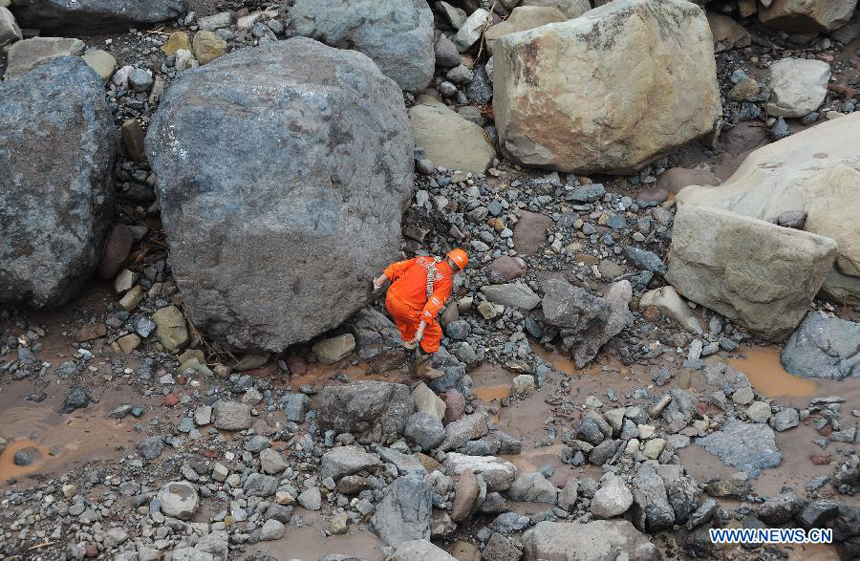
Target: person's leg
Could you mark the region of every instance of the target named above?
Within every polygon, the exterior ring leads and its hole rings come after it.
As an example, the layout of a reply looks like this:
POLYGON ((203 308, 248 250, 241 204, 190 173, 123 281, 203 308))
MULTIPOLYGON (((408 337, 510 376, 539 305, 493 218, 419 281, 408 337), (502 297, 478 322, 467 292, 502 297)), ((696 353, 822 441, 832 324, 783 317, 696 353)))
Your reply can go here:
POLYGON ((424 335, 421 342, 421 347, 424 352, 431 355, 438 351, 442 336, 442 331, 439 322, 435 321, 431 323, 428 323, 425 328, 424 335))
POLYGON ((404 343, 414 339, 418 325, 415 320, 413 311, 396 298, 390 297, 390 291, 386 297, 386 307, 398 330, 404 343))

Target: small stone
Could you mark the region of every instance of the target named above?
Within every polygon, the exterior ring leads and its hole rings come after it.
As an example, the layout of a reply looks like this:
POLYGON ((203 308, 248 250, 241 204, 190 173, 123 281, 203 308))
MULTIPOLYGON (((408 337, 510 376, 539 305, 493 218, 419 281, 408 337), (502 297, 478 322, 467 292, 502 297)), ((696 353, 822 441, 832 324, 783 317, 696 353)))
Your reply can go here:
POLYGON ((194 36, 192 43, 192 51, 199 64, 203 65, 221 56, 226 52, 227 44, 224 40, 214 33, 210 31, 198 31, 194 36))
POLYGON ((115 58, 108 52, 98 49, 91 49, 82 57, 87 64, 100 76, 105 84, 109 80, 116 68, 117 62, 115 58))
POLYGON ((259 455, 262 469, 265 473, 270 474, 280 473, 287 468, 287 464, 280 452, 278 452, 271 448, 268 448, 261 451, 259 455))
POLYGON ((168 516, 185 520, 189 520, 193 516, 197 509, 199 503, 199 499, 197 491, 189 482, 182 481, 168 483, 162 487, 157 496, 161 506, 161 512, 168 516))
POLYGON ((300 494, 297 500, 300 505, 308 510, 317 511, 321 509, 321 493, 319 487, 310 487, 300 494))
POLYGON ((265 522, 260 532, 260 541, 271 541, 281 539, 285 532, 285 528, 284 524, 274 519, 270 519, 265 522))

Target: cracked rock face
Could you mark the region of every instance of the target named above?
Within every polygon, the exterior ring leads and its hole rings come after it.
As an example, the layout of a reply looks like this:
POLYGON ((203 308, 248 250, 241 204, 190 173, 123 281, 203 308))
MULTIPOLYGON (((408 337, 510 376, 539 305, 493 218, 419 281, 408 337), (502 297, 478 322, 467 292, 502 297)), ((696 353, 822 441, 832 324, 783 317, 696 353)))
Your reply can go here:
POLYGON ((278 351, 339 325, 370 300, 369 280, 398 256, 401 210, 411 194, 413 164, 411 135, 400 90, 368 57, 354 51, 336 50, 309 39, 298 37, 257 48, 237 51, 181 76, 166 93, 147 135, 147 152, 158 177, 157 192, 170 248, 171 264, 191 321, 218 342, 243 351, 278 351))
POLYGON ((36 307, 49 307, 61 305, 75 295, 96 269, 113 210, 113 191, 110 185, 110 171, 115 157, 117 134, 105 99, 101 78, 78 57, 63 57, 41 65, 25 75, 0 83, 0 302, 23 302, 36 307))

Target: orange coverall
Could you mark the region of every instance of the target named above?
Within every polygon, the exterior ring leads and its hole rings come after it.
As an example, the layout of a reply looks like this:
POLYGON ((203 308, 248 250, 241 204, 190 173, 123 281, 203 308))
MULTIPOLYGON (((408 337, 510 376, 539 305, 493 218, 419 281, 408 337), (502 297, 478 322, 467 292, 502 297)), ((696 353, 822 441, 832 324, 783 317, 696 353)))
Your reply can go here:
POLYGON ((420 257, 409 260, 393 263, 384 272, 385 276, 393 283, 388 290, 386 297, 386 308, 394 320, 404 342, 412 341, 422 320, 427 322, 421 344, 422 349, 427 353, 435 353, 439 348, 442 332, 436 317, 445 302, 452 295, 453 281, 453 270, 446 260, 435 263, 432 257, 420 257), (428 301, 427 294, 427 273, 426 266, 435 267, 442 277, 435 280, 433 293, 428 301))

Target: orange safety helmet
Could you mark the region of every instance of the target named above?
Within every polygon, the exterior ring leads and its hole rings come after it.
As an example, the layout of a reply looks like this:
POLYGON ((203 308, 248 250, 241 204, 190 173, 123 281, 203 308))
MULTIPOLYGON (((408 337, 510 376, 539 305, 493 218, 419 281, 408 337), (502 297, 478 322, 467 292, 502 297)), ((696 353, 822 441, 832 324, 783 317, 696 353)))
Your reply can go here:
POLYGON ((459 248, 455 248, 447 254, 447 258, 451 259, 461 270, 465 269, 468 264, 469 260, 467 253, 463 250, 459 248))

